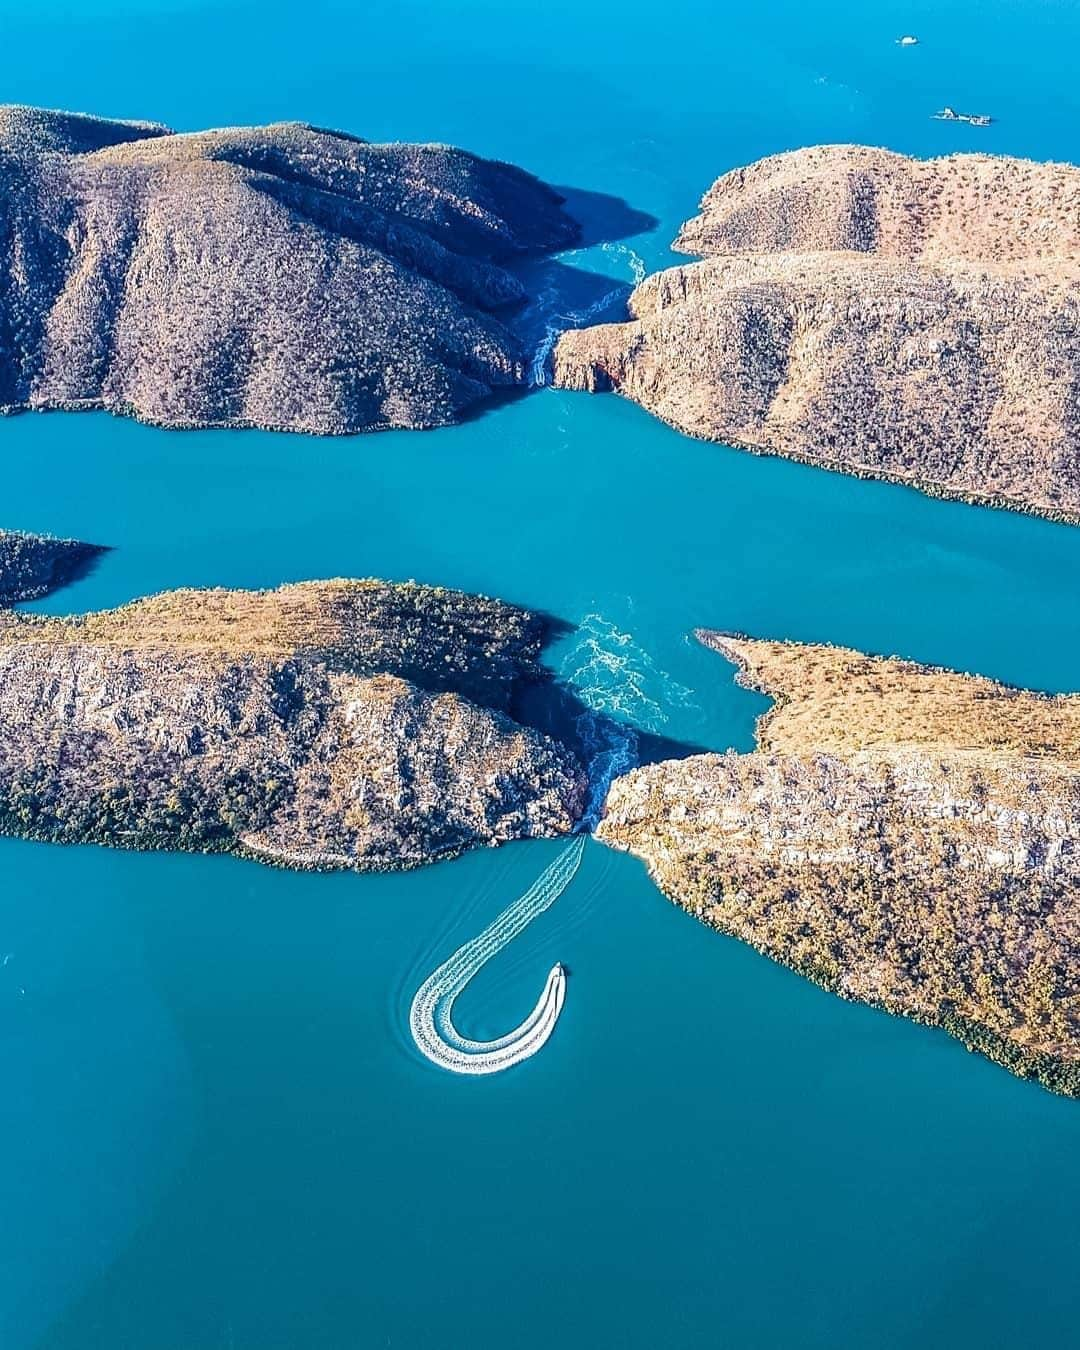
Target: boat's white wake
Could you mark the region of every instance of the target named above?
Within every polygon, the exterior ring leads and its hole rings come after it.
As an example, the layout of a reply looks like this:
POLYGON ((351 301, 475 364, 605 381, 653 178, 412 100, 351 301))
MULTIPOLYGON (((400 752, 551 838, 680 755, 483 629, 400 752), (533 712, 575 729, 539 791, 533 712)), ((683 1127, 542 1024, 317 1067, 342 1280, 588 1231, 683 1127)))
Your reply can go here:
POLYGON ((548 909, 571 883, 580 865, 586 835, 576 837, 521 897, 502 912, 482 933, 459 948, 425 980, 416 993, 410 1009, 410 1029, 416 1045, 429 1060, 446 1069, 463 1074, 488 1074, 504 1070, 536 1054, 550 1038, 565 1000, 566 972, 559 962, 550 971, 537 1004, 520 1025, 503 1036, 489 1041, 476 1041, 461 1037, 452 1024, 453 1002, 479 970, 521 932, 535 918, 548 909))

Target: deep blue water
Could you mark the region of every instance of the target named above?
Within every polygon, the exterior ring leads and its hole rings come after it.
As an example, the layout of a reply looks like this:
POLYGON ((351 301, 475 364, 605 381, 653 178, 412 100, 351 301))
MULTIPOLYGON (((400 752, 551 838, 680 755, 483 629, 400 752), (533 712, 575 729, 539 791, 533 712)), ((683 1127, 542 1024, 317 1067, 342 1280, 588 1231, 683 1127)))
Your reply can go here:
MULTIPOLYGON (((521 1069, 490 1079, 456 1079, 419 1061, 405 1035, 407 1001, 433 965, 526 887, 559 846, 523 844, 398 877, 296 876, 230 860, 56 848, 0 840, 0 912, 0 1344, 7 1350, 434 1350, 574 1347, 889 1350, 1076 1344, 1079 1311, 1080 1111, 931 1032, 836 1000, 667 905, 635 861, 590 844, 575 886, 466 991, 461 1020, 472 1033, 494 1035, 522 1017, 556 956, 573 970, 565 1013, 549 1046, 521 1069)), ((5 421, 2 525, 76 535, 115 546, 92 575, 47 604, 52 611, 106 605, 177 584, 261 585, 329 575, 410 577, 499 594, 583 625, 550 658, 592 704, 692 746, 748 748, 760 699, 734 687, 729 666, 687 639, 702 624, 893 651, 1046 689, 1080 688, 1079 530, 960 506, 686 440, 622 401, 542 391, 451 431, 322 442, 256 433, 165 433, 101 416, 30 416, 5 421)), ((294 117, 372 137, 446 140, 521 163, 556 183, 613 194, 658 220, 655 230, 568 258, 589 295, 667 260, 667 243, 717 173, 762 154, 818 140, 862 140, 924 155, 962 148, 1076 159, 1080 88, 1073 74, 1080 10, 1074 3, 762 5, 730 10, 701 2, 510 8, 492 3, 155 4, 0 0, 7 98, 194 127, 294 117), (1001 119, 986 133, 927 120, 944 101, 1001 119), (892 39, 910 30, 923 45, 901 52, 892 39)))

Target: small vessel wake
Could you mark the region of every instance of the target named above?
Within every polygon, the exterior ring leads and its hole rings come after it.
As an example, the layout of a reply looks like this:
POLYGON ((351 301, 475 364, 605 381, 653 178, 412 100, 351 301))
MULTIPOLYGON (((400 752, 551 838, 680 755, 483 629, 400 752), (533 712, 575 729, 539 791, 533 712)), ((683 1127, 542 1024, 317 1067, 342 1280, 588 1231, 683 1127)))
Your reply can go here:
MULTIPOLYGON (((531 921, 550 908, 571 883, 578 872, 587 836, 583 833, 572 840, 520 898, 513 902, 480 934, 460 947, 423 982, 412 1000, 409 1016, 410 1033, 423 1056, 441 1067, 462 1074, 489 1074, 509 1068, 536 1054, 550 1038, 563 1007, 566 990, 566 971, 560 962, 552 966, 535 1007, 515 1029, 493 1040, 477 1041, 460 1036, 453 1024, 453 1003, 479 970, 518 936, 531 921)), ((563 660, 561 675, 583 708, 574 721, 581 754, 588 766, 589 793, 581 824, 587 831, 595 827, 612 779, 634 766, 638 756, 638 731, 622 718, 629 716, 637 725, 652 731, 668 719, 663 703, 687 703, 691 691, 673 681, 629 635, 598 614, 588 614, 579 625, 579 639, 563 660)))
POLYGON ((412 1002, 408 1019, 415 1044, 428 1059, 443 1068, 462 1074, 488 1074, 507 1069, 537 1053, 550 1038, 565 1001, 566 971, 558 961, 548 975, 538 1002, 528 1016, 515 1029, 491 1041, 477 1041, 460 1036, 452 1022, 454 1001, 481 968, 511 942, 535 918, 548 909, 569 886, 580 866, 586 836, 577 836, 527 890, 476 937, 463 945, 422 983, 412 1002))

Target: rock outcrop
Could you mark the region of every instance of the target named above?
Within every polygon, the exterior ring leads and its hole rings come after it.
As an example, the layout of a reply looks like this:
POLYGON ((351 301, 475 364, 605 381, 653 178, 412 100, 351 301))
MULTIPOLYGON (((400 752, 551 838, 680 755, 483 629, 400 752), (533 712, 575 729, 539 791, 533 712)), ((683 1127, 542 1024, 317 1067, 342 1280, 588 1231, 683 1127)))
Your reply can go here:
POLYGON ((560 338, 554 354, 554 383, 569 388, 620 391, 686 433, 869 477, 911 484, 930 493, 1080 521, 1080 169, 968 154, 927 162, 862 147, 835 146, 792 152, 727 174, 706 194, 700 215, 684 226, 675 247, 705 255, 703 261, 652 275, 632 293, 630 321, 569 332, 560 338))
POLYGON ((539 679, 545 620, 506 604, 432 587, 339 581, 288 586, 272 592, 179 591, 137 602, 117 610, 62 619, 8 613, 0 623, 0 829, 33 837, 140 847, 233 851, 299 867, 381 869, 412 866, 474 846, 570 832, 584 810, 585 775, 571 752, 557 741, 513 720, 508 712, 518 686, 539 679))
POLYGON ((0 109, 0 409, 105 408, 171 427, 252 426, 321 433, 446 425, 483 397, 526 380, 527 354, 499 316, 524 298, 521 285, 503 264, 570 244, 579 234, 556 192, 523 171, 444 146, 373 143, 295 123, 177 135, 160 126, 9 107, 0 109))
POLYGON ((969 262, 977 264, 1055 261, 1080 256, 1080 170, 1072 166, 981 154, 959 154, 923 161, 883 149, 854 145, 834 145, 807 148, 770 157, 723 175, 703 197, 700 214, 682 226, 674 250, 703 258, 749 253, 808 253, 855 251, 907 262, 969 262))
POLYGON ((702 639, 740 666, 742 681, 774 697, 775 705, 759 722, 755 753, 701 756, 642 767, 614 782, 598 837, 643 857, 661 890, 698 917, 842 995, 944 1029, 1019 1075, 1036 1078, 1052 1090, 1080 1097, 1080 695, 1046 696, 951 672, 847 650, 704 634, 702 639))
POLYGON ((24 601, 40 598, 68 584, 84 573, 104 550, 99 547, 73 540, 58 539, 15 531, 0 530, 0 606, 8 606, 24 601))

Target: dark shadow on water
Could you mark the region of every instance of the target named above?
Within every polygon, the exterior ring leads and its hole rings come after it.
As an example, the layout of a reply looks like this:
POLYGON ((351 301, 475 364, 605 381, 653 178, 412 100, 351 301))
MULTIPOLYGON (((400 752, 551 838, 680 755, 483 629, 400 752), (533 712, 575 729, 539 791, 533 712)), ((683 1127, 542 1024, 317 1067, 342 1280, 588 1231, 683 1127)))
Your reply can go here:
POLYGON ((643 764, 659 763, 665 760, 686 758, 696 755, 716 752, 715 747, 707 747, 680 741, 653 733, 642 731, 637 733, 638 745, 638 763, 643 764))
POLYGON ((71 556, 59 559, 49 583, 49 594, 81 581, 91 575, 105 556, 113 550, 110 545, 80 544, 77 550, 73 550, 71 556))
POLYGON ((659 223, 655 217, 636 209, 618 197, 588 190, 561 186, 556 189, 565 197, 565 211, 577 221, 582 232, 572 248, 557 256, 539 256, 521 260, 509 268, 528 297, 515 311, 504 316, 504 322, 533 356, 528 387, 535 388, 547 383, 547 360, 558 334, 573 328, 627 318, 627 302, 634 284, 630 278, 621 278, 575 265, 569 260, 576 252, 627 239, 656 230, 659 223))
MULTIPOLYGON (((68 546, 60 545, 49 563, 44 566, 38 580, 38 592, 30 600, 13 602, 0 595, 0 608, 28 608, 54 594, 87 578, 95 569, 104 556, 112 550, 109 546, 78 542, 68 546)), ((45 540, 43 547, 47 550, 54 546, 51 540, 45 540)))
POLYGON ((607 242, 615 242, 656 230, 660 222, 656 217, 632 207, 622 199, 615 196, 585 189, 559 185, 554 189, 564 197, 566 212, 579 223, 582 232, 578 247, 590 247, 607 242))
MULTIPOLYGON (((533 391, 528 385, 499 387, 465 408, 448 424, 454 426, 470 424, 478 421, 524 399, 533 391)), ((434 431, 443 429, 435 426, 434 431)))
MULTIPOLYGON (((584 765, 595 764, 606 755, 613 755, 619 773, 633 766, 707 753, 711 748, 669 738, 592 708, 584 702, 574 688, 561 681, 545 667, 541 678, 531 683, 518 683, 511 696, 510 715, 521 724, 554 738, 571 748, 584 765)), ((577 625, 545 612, 544 648, 548 648, 558 639, 577 631, 577 625)))
MULTIPOLYGON (((498 390, 461 412, 456 421, 469 424, 496 412, 550 382, 550 355, 559 333, 587 325, 625 320, 628 316, 627 303, 633 288, 633 282, 573 265, 566 256, 539 255, 502 264, 520 284, 526 298, 511 308, 499 310, 498 319, 516 337, 526 364, 526 384, 498 390)), ((560 186, 569 213, 580 223, 582 232, 574 248, 585 249, 639 235, 657 228, 657 218, 635 209, 615 196, 560 186)))
POLYGON ((517 687, 511 703, 510 715, 521 724, 552 737, 570 748, 585 766, 608 753, 623 761, 619 767, 620 772, 636 765, 683 758, 707 752, 707 747, 691 744, 660 735, 590 708, 571 687, 552 677, 517 687))
POLYGON ((624 321, 628 316, 627 303, 633 286, 616 278, 577 268, 555 258, 542 258, 516 264, 513 270, 530 298, 515 310, 499 316, 501 321, 516 337, 527 366, 526 384, 498 389, 467 408, 456 419, 456 423, 471 423, 496 412, 550 383, 550 355, 559 334, 574 328, 592 324, 624 321))
POLYGON ((547 335, 591 323, 624 319, 632 286, 629 281, 577 267, 559 259, 548 258, 517 265, 516 272, 530 299, 504 320, 530 350, 547 335))

